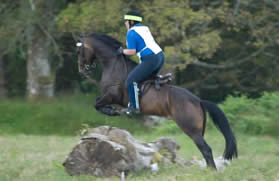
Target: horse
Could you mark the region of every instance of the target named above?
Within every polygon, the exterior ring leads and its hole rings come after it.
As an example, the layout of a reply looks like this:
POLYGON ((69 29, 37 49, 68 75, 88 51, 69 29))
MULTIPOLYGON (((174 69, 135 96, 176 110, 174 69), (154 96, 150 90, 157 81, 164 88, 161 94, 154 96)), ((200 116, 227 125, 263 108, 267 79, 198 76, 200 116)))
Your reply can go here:
MULTIPOLYGON (((149 86, 140 99, 140 109, 142 114, 147 115, 155 115, 168 118, 175 121, 179 128, 192 139, 195 144, 202 154, 208 167, 211 168, 216 169, 211 147, 207 143, 204 138, 204 136, 206 125, 206 112, 208 112, 214 123, 214 124, 223 135, 225 139, 225 148, 223 156, 225 160, 231 160, 238 157, 237 146, 237 142, 228 120, 225 115, 225 114, 215 103, 206 100, 202 100, 186 89, 170 84, 163 84, 159 90, 153 85, 149 86)), ((96 98, 95 109, 110 116, 120 115, 122 113, 112 105, 118 105, 126 107, 129 101, 128 93, 125 86, 125 82, 129 72, 138 64, 126 56, 117 54, 117 49, 121 46, 123 46, 121 42, 105 34, 94 33, 80 37, 78 44, 77 42, 78 49, 77 53, 78 61, 78 66, 79 72, 86 75, 93 70, 97 63, 101 64, 102 68, 102 76, 100 82, 100 86, 101 96, 96 98)))

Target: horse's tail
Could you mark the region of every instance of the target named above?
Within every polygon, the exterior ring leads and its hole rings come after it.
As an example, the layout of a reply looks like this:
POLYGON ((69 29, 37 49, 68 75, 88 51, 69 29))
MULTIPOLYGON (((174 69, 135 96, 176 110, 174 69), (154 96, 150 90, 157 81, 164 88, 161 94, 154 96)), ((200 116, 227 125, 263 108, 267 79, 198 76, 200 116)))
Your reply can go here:
POLYGON ((229 122, 224 113, 216 104, 209 101, 202 100, 201 103, 202 106, 207 110, 215 125, 221 132, 224 135, 225 139, 226 145, 224 153, 224 158, 230 160, 234 157, 237 158, 238 155, 237 150, 237 144, 236 139, 232 130, 229 124, 229 122))

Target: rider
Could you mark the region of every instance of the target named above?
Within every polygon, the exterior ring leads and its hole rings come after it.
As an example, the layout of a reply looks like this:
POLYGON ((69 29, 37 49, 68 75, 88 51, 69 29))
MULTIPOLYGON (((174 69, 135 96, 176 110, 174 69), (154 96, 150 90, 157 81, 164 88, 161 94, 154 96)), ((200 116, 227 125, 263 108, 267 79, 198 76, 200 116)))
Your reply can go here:
POLYGON ((137 11, 129 11, 124 15, 125 25, 128 31, 126 37, 127 49, 123 49, 121 46, 118 50, 118 53, 128 55, 133 55, 137 54, 139 58, 140 62, 128 75, 126 82, 126 87, 128 90, 130 101, 126 113, 129 114, 132 112, 139 112, 138 84, 142 81, 146 79, 153 74, 157 74, 163 66, 165 59, 164 53, 160 47, 155 41, 148 27, 141 24, 143 18, 141 14, 137 11))

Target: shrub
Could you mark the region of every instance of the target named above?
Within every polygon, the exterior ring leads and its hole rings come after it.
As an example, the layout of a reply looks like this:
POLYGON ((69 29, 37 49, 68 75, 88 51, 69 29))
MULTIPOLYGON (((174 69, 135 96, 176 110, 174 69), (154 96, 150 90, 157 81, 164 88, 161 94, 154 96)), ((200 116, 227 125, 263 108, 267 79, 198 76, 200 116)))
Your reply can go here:
POLYGON ((256 99, 250 99, 245 96, 237 97, 228 97, 225 102, 221 106, 226 114, 233 128, 239 131, 252 134, 278 134, 278 130, 279 126, 278 122, 279 116, 276 111, 279 109, 279 93, 264 93, 260 98, 256 99))

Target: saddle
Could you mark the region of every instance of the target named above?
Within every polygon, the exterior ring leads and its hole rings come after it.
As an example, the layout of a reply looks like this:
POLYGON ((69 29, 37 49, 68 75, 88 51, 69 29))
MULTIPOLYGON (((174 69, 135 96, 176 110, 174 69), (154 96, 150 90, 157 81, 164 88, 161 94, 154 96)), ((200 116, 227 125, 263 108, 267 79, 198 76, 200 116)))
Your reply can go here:
POLYGON ((159 75, 157 74, 152 76, 148 79, 143 81, 139 84, 139 92, 138 92, 140 96, 144 95, 145 91, 152 85, 154 85, 155 89, 158 89, 159 90, 162 84, 163 85, 169 83, 172 81, 172 74, 170 73, 168 73, 163 75, 159 75))

